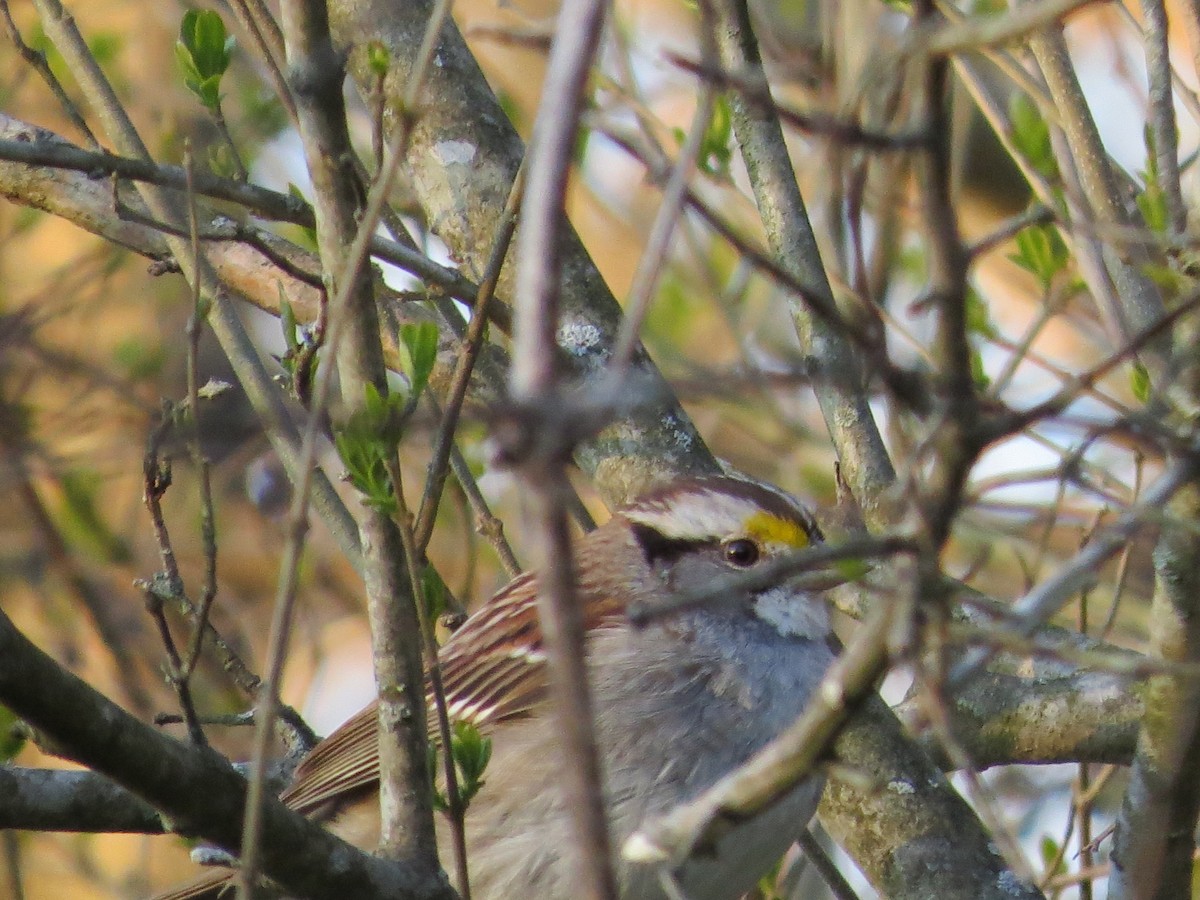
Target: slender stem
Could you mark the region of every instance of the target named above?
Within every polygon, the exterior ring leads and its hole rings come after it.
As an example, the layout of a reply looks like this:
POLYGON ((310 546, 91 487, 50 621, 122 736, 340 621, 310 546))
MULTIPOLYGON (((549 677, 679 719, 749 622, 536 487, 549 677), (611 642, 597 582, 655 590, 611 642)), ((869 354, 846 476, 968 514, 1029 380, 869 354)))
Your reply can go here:
POLYGON ((434 702, 433 710, 442 752, 443 774, 446 784, 446 795, 458 892, 462 900, 471 900, 463 806, 452 748, 452 732, 433 624, 428 613, 429 608, 422 581, 423 554, 413 534, 411 513, 404 498, 402 476, 398 459, 394 457, 387 462, 398 505, 397 523, 404 554, 404 562, 420 624, 426 676, 434 702))
POLYGON ((513 183, 486 268, 477 293, 470 320, 451 378, 440 425, 431 455, 426 483, 415 530, 417 549, 423 556, 431 537, 453 447, 453 439, 472 374, 486 335, 489 311, 516 226, 517 214, 523 191, 524 171, 523 166, 513 183))
POLYGON ((1170 56, 1167 12, 1163 0, 1140 0, 1144 21, 1144 42, 1149 85, 1149 123, 1154 136, 1154 151, 1158 174, 1158 185, 1164 193, 1169 222, 1169 230, 1181 235, 1187 229, 1187 211, 1182 192, 1178 151, 1178 136, 1172 87, 1173 81, 1170 56))
POLYGON ((576 424, 558 410, 564 406, 557 385, 556 345, 567 180, 588 73, 599 44, 607 4, 601 0, 567 0, 561 8, 526 166, 527 184, 522 203, 515 292, 514 349, 511 390, 524 426, 519 437, 525 448, 513 459, 530 492, 532 533, 537 535, 542 577, 537 604, 546 649, 554 713, 561 741, 560 752, 564 764, 563 801, 570 818, 581 879, 580 894, 591 900, 615 900, 617 893, 601 790, 602 776, 585 665, 586 653, 581 609, 575 598, 574 570, 566 506, 569 488, 563 467, 576 424))
MULTIPOLYGON (((896 511, 890 508, 888 489, 895 481, 895 472, 869 405, 864 360, 857 356, 842 331, 812 312, 808 302, 793 302, 792 317, 803 351, 819 367, 811 374, 820 386, 816 396, 847 480, 870 525, 884 528, 895 519, 896 511)), ((734 129, 774 259, 804 287, 800 297, 814 296, 825 309, 838 310, 775 110, 749 102, 737 92, 729 98, 734 129)), ((742 0, 711 0, 717 23, 717 44, 721 64, 730 71, 761 72, 762 62, 747 6, 742 0)))
MULTIPOLYGON (((293 0, 281 6, 290 82, 296 98, 302 142, 317 201, 317 240, 323 261, 327 288, 336 301, 331 304, 327 354, 335 360, 343 403, 351 416, 364 409, 367 386, 386 397, 387 386, 373 284, 365 263, 370 240, 396 176, 401 155, 395 149, 363 204, 344 108, 342 57, 331 41, 326 4, 317 0, 293 0), (337 350, 332 341, 339 319, 345 324, 345 343, 337 350)), ((385 511, 365 501, 357 514, 364 555, 363 572, 378 694, 381 830, 379 853, 388 858, 403 860, 431 873, 438 871, 437 850, 432 818, 432 788, 427 775, 427 737, 419 619, 403 570, 404 553, 398 529, 385 511)), ((327 375, 334 365, 322 367, 327 375)))
MULTIPOLYGON (((192 635, 186 660, 181 676, 185 679, 189 678, 199 659, 207 622, 217 591, 217 554, 215 517, 211 485, 209 462, 204 453, 201 437, 198 368, 199 345, 203 322, 207 318, 198 282, 192 283, 192 310, 186 326, 188 348, 186 357, 188 404, 190 414, 189 451, 197 471, 201 506, 201 534, 205 563, 200 602, 193 620, 192 635)), ((192 160, 189 146, 185 151, 185 170, 189 177, 189 189, 187 193, 187 210, 192 254, 197 266, 200 257, 199 234, 194 192, 191 188, 192 160)))

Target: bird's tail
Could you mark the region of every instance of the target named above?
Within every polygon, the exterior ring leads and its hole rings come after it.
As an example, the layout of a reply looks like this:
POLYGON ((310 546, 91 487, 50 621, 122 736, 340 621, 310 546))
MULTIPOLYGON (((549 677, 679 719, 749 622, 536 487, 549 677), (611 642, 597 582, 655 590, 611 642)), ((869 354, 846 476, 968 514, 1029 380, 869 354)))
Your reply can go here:
POLYGON ((227 870, 216 870, 194 881, 155 895, 150 900, 230 900, 233 896, 233 873, 227 870))

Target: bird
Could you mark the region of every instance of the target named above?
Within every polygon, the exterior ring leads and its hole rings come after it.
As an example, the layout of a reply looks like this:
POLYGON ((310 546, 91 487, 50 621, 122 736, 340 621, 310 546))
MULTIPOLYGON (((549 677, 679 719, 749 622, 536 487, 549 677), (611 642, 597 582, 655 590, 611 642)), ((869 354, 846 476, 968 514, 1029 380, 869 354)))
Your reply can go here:
MULTIPOLYGON (((824 589, 841 580, 831 569, 826 585, 809 573, 801 584, 789 575, 736 581, 824 539, 812 512, 793 496, 762 482, 726 475, 675 479, 644 494, 573 544, 577 599, 584 619, 595 734, 601 761, 604 805, 614 848, 643 824, 698 795, 753 756, 801 714, 836 655, 824 589), (732 584, 717 596, 686 603, 714 584, 732 584)), ((465 825, 471 892, 475 900, 566 900, 579 894, 567 812, 557 784, 561 761, 537 613, 538 575, 527 571, 486 601, 441 647, 438 656, 450 721, 467 721, 491 738, 493 751, 483 785, 466 810, 465 825)), ((377 724, 372 703, 324 739, 301 762, 280 799, 358 846, 371 851, 379 839, 377 724)), ((670 876, 688 900, 735 900, 757 884, 809 824, 823 788, 822 775, 813 772, 760 815, 726 832, 708 852, 694 855, 670 876)), ((663 900, 666 895, 661 871, 613 856, 620 900, 663 900)), ((216 897, 233 876, 220 869, 154 900, 188 900, 216 897)), ((439 844, 446 853, 445 829, 439 825, 439 844)))

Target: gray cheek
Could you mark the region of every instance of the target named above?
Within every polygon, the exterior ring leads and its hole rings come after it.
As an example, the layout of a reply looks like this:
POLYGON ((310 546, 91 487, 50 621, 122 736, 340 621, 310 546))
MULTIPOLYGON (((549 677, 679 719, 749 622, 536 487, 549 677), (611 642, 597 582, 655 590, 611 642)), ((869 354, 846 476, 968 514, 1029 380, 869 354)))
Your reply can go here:
POLYGON ((715 581, 726 578, 735 573, 720 559, 718 549, 707 549, 691 553, 670 565, 657 571, 667 590, 675 594, 698 592, 711 588, 715 581))

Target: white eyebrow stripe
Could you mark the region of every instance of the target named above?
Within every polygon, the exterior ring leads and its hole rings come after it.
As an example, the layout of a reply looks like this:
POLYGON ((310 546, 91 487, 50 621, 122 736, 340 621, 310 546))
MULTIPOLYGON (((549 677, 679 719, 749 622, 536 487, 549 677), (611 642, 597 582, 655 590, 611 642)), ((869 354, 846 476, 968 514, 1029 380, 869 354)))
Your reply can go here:
POLYGON ((695 540, 739 533, 751 516, 762 511, 760 506, 748 498, 736 497, 725 493, 702 490, 697 492, 672 496, 669 502, 654 502, 630 508, 625 514, 630 521, 652 528, 668 539, 695 540))

